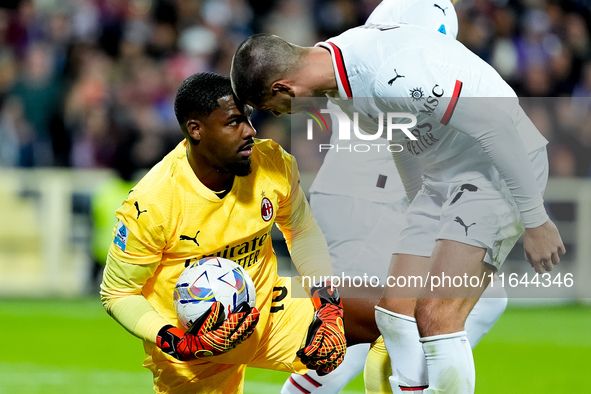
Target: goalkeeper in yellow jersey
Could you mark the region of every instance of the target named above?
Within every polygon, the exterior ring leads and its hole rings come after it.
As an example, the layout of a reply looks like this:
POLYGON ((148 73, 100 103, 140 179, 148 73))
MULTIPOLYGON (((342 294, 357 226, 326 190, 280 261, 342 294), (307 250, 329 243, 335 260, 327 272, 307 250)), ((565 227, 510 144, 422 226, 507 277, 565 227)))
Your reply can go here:
POLYGON ((338 293, 327 280, 317 282, 310 290, 311 298, 293 296, 291 278, 279 278, 270 233, 274 222, 284 234, 294 264, 302 276, 320 278, 332 277, 332 268, 326 242, 311 212, 299 182, 299 175, 294 158, 271 140, 254 140, 256 133, 250 122, 251 109, 234 98, 229 78, 211 72, 192 75, 180 85, 175 100, 175 112, 185 139, 144 177, 132 190, 116 213, 118 219, 101 286, 101 298, 107 312, 132 334, 142 339, 146 355, 144 365, 153 372, 155 391, 161 393, 241 393, 246 366, 303 373, 310 367, 325 375, 335 369, 343 359, 345 348, 342 305, 338 293), (187 332, 180 329, 173 304, 173 290, 178 277, 188 263, 212 255, 231 259, 243 266, 252 278, 256 288, 256 306, 239 308, 218 325, 219 304, 214 303, 209 314, 187 332))

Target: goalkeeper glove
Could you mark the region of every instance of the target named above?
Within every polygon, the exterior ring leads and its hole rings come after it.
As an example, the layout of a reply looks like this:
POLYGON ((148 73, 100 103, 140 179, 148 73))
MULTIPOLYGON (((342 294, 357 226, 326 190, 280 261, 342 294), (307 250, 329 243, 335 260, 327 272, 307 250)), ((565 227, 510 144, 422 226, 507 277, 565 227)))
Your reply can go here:
POLYGON ((234 348, 248 338, 254 331, 259 318, 259 311, 255 308, 250 308, 246 302, 240 304, 225 320, 225 314, 221 303, 215 302, 211 308, 211 312, 204 315, 192 325, 186 333, 182 330, 171 325, 162 327, 157 336, 156 345, 165 353, 179 360, 184 361, 223 354, 234 348))
POLYGON ((338 290, 328 283, 325 286, 312 288, 311 292, 316 311, 313 321, 308 330, 307 338, 305 347, 299 350, 297 353, 301 360, 308 368, 316 370, 320 376, 327 374, 339 366, 344 357, 346 349, 346 340, 344 330, 342 304, 339 295, 338 290))

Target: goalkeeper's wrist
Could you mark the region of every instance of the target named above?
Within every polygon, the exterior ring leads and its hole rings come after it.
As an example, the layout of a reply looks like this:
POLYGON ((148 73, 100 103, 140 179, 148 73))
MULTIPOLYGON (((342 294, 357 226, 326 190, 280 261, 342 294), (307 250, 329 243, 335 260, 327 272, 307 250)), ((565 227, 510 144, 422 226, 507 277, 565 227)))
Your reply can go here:
POLYGON ((318 310, 322 305, 329 304, 337 305, 342 308, 342 304, 339 293, 337 288, 333 286, 332 282, 329 280, 325 280, 318 283, 313 286, 310 291, 315 310, 318 310))
POLYGON ((179 329, 171 324, 167 324, 161 328, 158 332, 155 342, 158 348, 163 349, 163 345, 165 347, 171 346, 172 344, 167 342, 165 338, 169 338, 170 340, 170 335, 174 335, 178 337, 183 336, 178 334, 184 333, 179 329), (174 331, 170 332, 171 328, 174 331), (177 330, 182 332, 175 332, 177 330))
POLYGON ((160 350, 166 354, 175 358, 182 361, 187 361, 177 351, 177 346, 179 342, 184 336, 184 332, 180 329, 174 326, 169 324, 162 327, 159 331, 157 335, 156 341, 156 345, 160 350))
POLYGON ((158 332, 157 336, 160 337, 171 328, 175 328, 176 327, 171 324, 166 324, 168 325, 163 326, 158 332))

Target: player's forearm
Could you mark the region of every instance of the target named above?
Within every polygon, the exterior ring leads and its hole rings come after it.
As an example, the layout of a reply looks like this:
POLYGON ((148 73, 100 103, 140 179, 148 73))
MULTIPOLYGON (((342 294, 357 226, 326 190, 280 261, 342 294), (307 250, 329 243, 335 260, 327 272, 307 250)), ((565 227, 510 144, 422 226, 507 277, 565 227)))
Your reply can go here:
POLYGON ((313 216, 308 203, 302 192, 298 196, 293 203, 292 211, 289 219, 289 223, 277 223, 284 235, 293 262, 299 273, 303 276, 320 278, 333 275, 332 263, 325 238, 321 230, 313 216))
POLYGON ((524 145, 520 138, 516 135, 511 142, 498 138, 483 138, 480 142, 486 152, 506 183, 519 209, 523 221, 526 228, 530 228, 537 227, 543 224, 549 219, 544 207, 542 194, 539 188, 524 145))
POLYGON ((136 295, 120 298, 106 306, 107 312, 120 324, 128 331, 135 336, 151 343, 155 343, 158 332, 164 326, 170 324, 156 312, 142 295, 136 295))
POLYGON ((156 312, 145 298, 141 294, 141 287, 153 274, 158 264, 143 266, 118 262, 109 255, 101 286, 101 300, 106 311, 127 330, 134 335, 154 344, 159 330, 169 323, 156 312))

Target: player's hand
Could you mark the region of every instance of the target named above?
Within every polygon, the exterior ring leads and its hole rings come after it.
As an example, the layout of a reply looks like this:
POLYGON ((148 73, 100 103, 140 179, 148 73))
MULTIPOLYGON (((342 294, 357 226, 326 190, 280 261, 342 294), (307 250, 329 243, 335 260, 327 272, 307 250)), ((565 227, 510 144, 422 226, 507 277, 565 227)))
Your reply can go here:
POLYGON ((559 255, 564 254, 566 251, 560 235, 554 223, 550 219, 541 226, 534 228, 526 228, 524 236, 524 252, 525 258, 535 270, 538 273, 543 273, 552 270, 553 266, 559 263, 560 259, 559 255))
POLYGON ((305 347, 299 350, 297 353, 301 360, 308 368, 316 370, 319 375, 324 375, 329 373, 339 366, 344 357, 346 349, 346 343, 343 320, 343 311, 342 304, 337 289, 331 289, 330 285, 313 288, 311 292, 316 310, 314 319, 308 330, 307 338, 305 347))
POLYGON ((184 361, 223 354, 231 350, 248 338, 254 331, 259 318, 259 311, 255 308, 250 308, 246 302, 238 306, 226 319, 221 303, 215 302, 212 306, 210 313, 200 318, 186 333, 182 330, 171 325, 164 326, 158 333, 156 344, 163 352, 179 360, 184 361))

